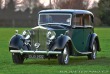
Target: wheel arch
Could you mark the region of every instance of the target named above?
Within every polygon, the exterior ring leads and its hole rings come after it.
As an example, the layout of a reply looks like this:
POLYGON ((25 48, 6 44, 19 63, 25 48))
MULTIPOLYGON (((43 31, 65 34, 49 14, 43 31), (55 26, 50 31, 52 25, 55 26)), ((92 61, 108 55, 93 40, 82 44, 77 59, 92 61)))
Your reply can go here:
POLYGON ((94 40, 96 41, 97 45, 97 51, 101 51, 99 39, 98 35, 95 33, 94 32, 91 36, 90 45, 90 49, 92 49, 92 47, 94 40))
POLYGON ((60 35, 62 36, 59 36, 55 42, 54 47, 53 45, 52 50, 58 50, 58 51, 63 49, 64 48, 67 43, 69 48, 69 53, 71 56, 73 52, 72 48, 73 50, 72 46, 72 42, 70 37, 65 35, 60 35))
POLYGON ((12 36, 12 37, 9 42, 9 51, 12 50, 18 50, 22 48, 24 51, 26 49, 26 45, 25 47, 24 44, 22 40, 20 39, 22 39, 22 35, 18 35, 20 34, 16 35, 12 36))

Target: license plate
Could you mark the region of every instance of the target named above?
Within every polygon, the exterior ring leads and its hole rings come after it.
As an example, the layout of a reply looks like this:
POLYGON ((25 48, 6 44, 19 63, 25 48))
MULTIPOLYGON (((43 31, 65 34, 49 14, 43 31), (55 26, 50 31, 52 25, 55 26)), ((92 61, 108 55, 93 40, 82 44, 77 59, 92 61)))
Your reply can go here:
POLYGON ((35 59, 34 58, 40 59, 44 59, 44 55, 28 55, 28 59, 29 58, 35 59))

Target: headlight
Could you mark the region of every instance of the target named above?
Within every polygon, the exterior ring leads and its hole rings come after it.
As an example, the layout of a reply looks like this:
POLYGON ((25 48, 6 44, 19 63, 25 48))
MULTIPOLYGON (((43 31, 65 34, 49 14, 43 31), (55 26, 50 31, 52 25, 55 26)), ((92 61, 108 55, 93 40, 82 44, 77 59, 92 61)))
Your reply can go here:
POLYGON ((30 37, 30 35, 28 35, 24 38, 27 39, 31 38, 30 37))
POLYGON ((27 31, 23 31, 23 33, 22 34, 25 39, 29 39, 30 37, 30 36, 27 31))
POLYGON ((54 31, 48 31, 47 36, 47 38, 51 40, 55 38, 56 34, 54 31))
POLYGON ((22 35, 25 36, 26 36, 26 33, 28 32, 24 31, 23 31, 22 35))

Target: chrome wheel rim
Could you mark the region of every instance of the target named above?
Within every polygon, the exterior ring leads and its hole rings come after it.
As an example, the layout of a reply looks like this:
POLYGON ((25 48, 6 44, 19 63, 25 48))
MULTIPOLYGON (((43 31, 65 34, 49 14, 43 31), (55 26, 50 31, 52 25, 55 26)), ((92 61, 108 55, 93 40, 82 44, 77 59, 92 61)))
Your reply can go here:
POLYGON ((93 44, 93 59, 97 58, 96 57, 96 46, 97 45, 93 44))
POLYGON ((63 52, 64 62, 66 65, 68 63, 69 59, 69 55, 67 49, 67 47, 65 47, 63 52))

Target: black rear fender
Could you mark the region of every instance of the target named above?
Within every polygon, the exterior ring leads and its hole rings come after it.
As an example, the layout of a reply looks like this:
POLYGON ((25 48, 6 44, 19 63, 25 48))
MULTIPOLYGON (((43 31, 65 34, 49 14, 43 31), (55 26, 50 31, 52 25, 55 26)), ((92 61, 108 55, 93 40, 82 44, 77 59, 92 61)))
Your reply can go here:
POLYGON ((90 49, 92 49, 92 47, 94 40, 96 41, 97 45, 97 51, 101 51, 99 39, 97 34, 95 33, 94 32, 91 36, 90 45, 90 49))

